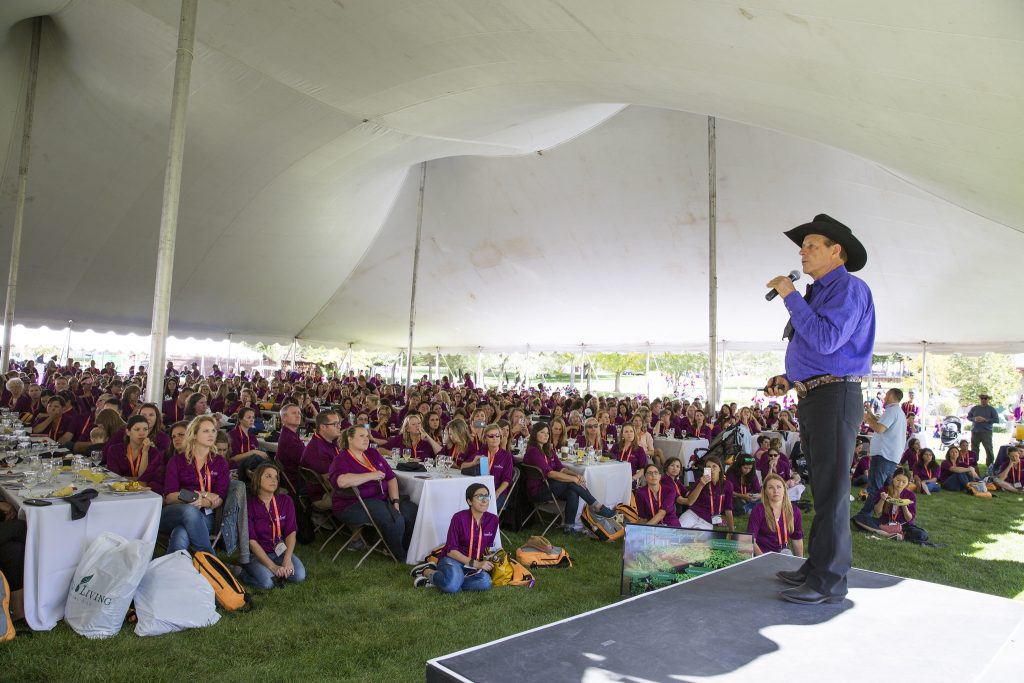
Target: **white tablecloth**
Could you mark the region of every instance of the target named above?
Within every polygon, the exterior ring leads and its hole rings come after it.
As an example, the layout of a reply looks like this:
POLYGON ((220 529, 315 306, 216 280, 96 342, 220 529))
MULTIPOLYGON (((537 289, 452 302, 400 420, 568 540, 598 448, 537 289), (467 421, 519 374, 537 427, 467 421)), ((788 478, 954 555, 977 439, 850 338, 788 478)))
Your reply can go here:
MULTIPOLYGON (((654 439, 655 446, 661 450, 666 460, 672 457, 676 457, 680 459, 685 469, 689 464, 689 459, 697 449, 707 449, 710 442, 706 439, 679 439, 658 437, 654 439)), ((694 479, 692 472, 686 471, 685 476, 686 483, 692 483, 694 479)))
MULTIPOLYGON (((23 505, 15 485, 8 488, 0 487, 0 492, 6 500, 19 509, 19 515, 27 524, 24 576, 25 619, 33 630, 51 630, 63 616, 71 581, 80 559, 89 544, 103 532, 113 532, 129 540, 140 539, 155 543, 157 537, 162 503, 162 497, 150 492, 121 496, 102 494, 93 500, 85 517, 72 522, 70 504, 54 499, 52 506, 38 507, 23 505)), ((61 479, 70 481, 70 475, 62 475, 61 479)), ((80 490, 86 486, 78 483, 80 490)))
MULTIPOLYGON (((566 467, 583 474, 587 488, 595 497, 598 501, 611 508, 619 504, 629 504, 632 491, 631 479, 632 471, 628 462, 611 461, 589 465, 566 464, 566 467)), ((581 499, 574 521, 578 522, 582 514, 584 503, 581 499)))
MULTIPOLYGON (((497 515, 496 500, 493 496, 494 481, 492 476, 465 476, 457 473, 448 478, 444 478, 436 472, 403 472, 395 470, 401 494, 408 495, 411 501, 418 505, 417 517, 407 556, 407 564, 417 564, 433 550, 445 543, 452 515, 467 508, 465 496, 467 487, 474 482, 484 483, 492 494, 488 510, 497 515)), ((500 548, 500 537, 496 537, 495 546, 500 548)))

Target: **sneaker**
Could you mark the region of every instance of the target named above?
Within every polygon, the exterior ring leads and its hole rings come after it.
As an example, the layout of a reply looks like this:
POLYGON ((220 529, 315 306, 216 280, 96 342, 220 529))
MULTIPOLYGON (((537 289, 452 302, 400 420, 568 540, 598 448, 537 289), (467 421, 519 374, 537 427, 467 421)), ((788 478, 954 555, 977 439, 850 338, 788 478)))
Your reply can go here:
POLYGON ((615 511, 603 505, 595 510, 596 514, 602 517, 611 518, 615 516, 615 511))
POLYGON ((418 588, 431 587, 433 585, 429 579, 421 575, 414 578, 413 587, 418 588))
POLYGON ((410 575, 414 577, 421 577, 426 569, 436 570, 437 566, 436 563, 430 562, 425 562, 417 565, 410 571, 410 575))

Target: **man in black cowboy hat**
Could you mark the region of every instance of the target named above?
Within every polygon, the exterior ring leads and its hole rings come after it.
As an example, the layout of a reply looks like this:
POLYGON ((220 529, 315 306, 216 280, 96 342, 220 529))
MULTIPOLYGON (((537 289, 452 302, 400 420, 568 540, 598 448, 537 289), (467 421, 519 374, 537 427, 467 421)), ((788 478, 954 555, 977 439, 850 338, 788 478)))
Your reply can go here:
POLYGON ((795 587, 779 593, 787 601, 803 604, 841 602, 847 591, 846 575, 853 563, 849 507, 850 480, 849 471, 862 414, 861 378, 870 372, 875 330, 875 316, 871 292, 865 282, 849 274, 863 268, 867 259, 866 250, 847 226, 823 213, 784 234, 800 247, 802 270, 814 280, 802 298, 788 276, 778 276, 766 285, 779 293, 791 317, 783 336, 789 339, 785 362, 786 374, 772 377, 764 390, 771 396, 782 396, 795 387, 799 397, 801 450, 806 456, 813 483, 812 492, 816 514, 809 535, 807 558, 799 570, 778 572, 779 578, 795 587))
POLYGON ((984 392, 978 395, 979 403, 971 408, 967 415, 967 419, 972 422, 971 437, 971 448, 979 457, 981 452, 979 446, 984 446, 986 457, 986 466, 991 468, 993 463, 993 447, 992 442, 993 424, 1000 422, 999 413, 989 404, 990 396, 984 392))

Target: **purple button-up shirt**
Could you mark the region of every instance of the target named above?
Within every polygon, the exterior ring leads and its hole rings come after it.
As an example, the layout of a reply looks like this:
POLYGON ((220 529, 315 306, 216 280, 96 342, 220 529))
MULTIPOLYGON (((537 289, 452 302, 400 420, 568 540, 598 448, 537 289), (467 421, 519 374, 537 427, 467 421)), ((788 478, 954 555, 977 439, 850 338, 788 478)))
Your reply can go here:
POLYGON ((849 273, 844 266, 839 266, 814 283, 813 292, 809 303, 797 292, 790 293, 783 300, 790 314, 794 332, 787 348, 785 362, 787 378, 791 381, 799 381, 825 374, 840 376, 869 374, 871 367, 871 357, 875 336, 875 316, 872 295, 866 283, 849 273))

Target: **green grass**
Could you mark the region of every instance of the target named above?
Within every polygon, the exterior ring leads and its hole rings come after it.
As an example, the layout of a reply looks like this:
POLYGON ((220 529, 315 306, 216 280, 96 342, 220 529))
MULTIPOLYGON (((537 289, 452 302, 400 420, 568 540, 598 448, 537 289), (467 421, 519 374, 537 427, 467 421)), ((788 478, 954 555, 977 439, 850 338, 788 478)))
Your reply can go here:
MULTIPOLYGON (((533 589, 501 588, 482 594, 443 595, 431 590, 413 590, 407 569, 373 559, 354 571, 355 553, 344 553, 334 565, 310 547, 299 548, 310 577, 305 584, 255 595, 256 610, 246 614, 228 614, 214 627, 153 638, 138 638, 127 625, 116 638, 93 642, 77 635, 61 622, 53 631, 34 634, 0 646, 0 679, 23 681, 102 680, 113 681, 176 681, 201 673, 218 681, 284 680, 423 681, 425 660, 534 627, 617 601, 622 545, 607 545, 554 533, 551 540, 565 545, 574 560, 574 568, 536 571, 537 585, 533 589)), ((919 502, 919 523, 942 548, 919 547, 854 533, 854 564, 858 567, 1024 600, 1024 496, 1002 495, 987 501, 962 494, 940 493, 919 502)), ((512 534, 513 543, 520 544, 528 534, 512 534)))

